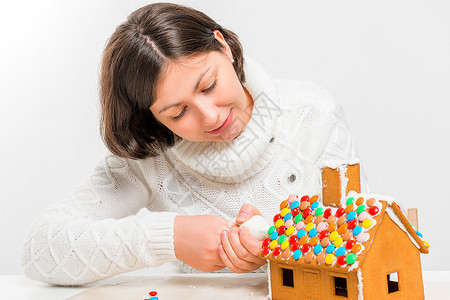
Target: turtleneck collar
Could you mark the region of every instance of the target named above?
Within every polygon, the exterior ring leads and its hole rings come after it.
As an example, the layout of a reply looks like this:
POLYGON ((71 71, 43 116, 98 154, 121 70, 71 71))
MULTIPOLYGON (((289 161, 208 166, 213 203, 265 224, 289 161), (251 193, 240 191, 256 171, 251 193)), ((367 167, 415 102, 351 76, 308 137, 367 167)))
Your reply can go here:
POLYGON ((180 163, 192 169, 212 181, 233 183, 242 181, 262 170, 268 163, 275 153, 272 141, 277 121, 281 113, 280 102, 274 83, 264 69, 254 60, 248 56, 244 56, 244 70, 247 82, 243 84, 253 98, 254 102, 251 118, 239 136, 233 140, 222 142, 193 142, 186 140, 182 140, 173 147, 168 149, 168 153, 175 156, 175 164, 180 163))

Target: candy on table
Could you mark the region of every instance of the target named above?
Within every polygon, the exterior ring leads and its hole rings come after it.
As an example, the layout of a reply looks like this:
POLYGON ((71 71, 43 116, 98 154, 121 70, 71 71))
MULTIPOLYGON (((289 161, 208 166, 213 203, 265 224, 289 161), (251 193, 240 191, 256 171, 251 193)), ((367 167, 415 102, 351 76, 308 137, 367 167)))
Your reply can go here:
POLYGON ((149 292, 149 294, 150 298, 144 299, 145 300, 157 300, 160 298, 155 295, 159 294, 155 291, 153 291, 149 292))

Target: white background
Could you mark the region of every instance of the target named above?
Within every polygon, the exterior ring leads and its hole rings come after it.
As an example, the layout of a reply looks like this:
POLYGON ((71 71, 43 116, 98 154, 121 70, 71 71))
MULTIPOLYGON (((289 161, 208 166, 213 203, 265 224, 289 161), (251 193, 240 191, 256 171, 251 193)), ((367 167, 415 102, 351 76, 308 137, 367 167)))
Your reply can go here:
MULTIPOLYGON (((438 0, 317 1, 200 1, 178 1, 203 11, 223 26, 234 31, 240 38, 246 53, 259 61, 274 78, 286 78, 315 81, 323 86, 342 103, 360 156, 370 182, 372 192, 392 196, 409 207, 416 207, 419 211, 419 229, 431 246, 431 254, 421 256, 424 271, 450 270, 447 250, 450 246, 448 239, 450 203, 450 119, 450 1, 438 0)), ((98 79, 101 53, 108 38, 117 26, 134 10, 150 2, 126 0, 29 1, 2 1, 0 6, 0 157, 2 162, 0 172, 0 274, 19 274, 21 245, 36 215, 81 183, 93 170, 94 166, 107 152, 99 136, 98 79)))

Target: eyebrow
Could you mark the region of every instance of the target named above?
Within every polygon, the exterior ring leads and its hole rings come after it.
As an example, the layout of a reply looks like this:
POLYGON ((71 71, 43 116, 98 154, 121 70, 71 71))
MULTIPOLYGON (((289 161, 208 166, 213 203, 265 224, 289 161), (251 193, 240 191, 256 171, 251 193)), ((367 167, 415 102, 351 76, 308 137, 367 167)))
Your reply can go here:
MULTIPOLYGON (((198 88, 203 77, 211 68, 212 67, 208 67, 207 69, 200 74, 194 87, 193 92, 195 92, 198 88)), ((166 105, 159 111, 159 115, 160 114, 173 107, 175 107, 180 105, 184 102, 178 102, 172 104, 166 105)))

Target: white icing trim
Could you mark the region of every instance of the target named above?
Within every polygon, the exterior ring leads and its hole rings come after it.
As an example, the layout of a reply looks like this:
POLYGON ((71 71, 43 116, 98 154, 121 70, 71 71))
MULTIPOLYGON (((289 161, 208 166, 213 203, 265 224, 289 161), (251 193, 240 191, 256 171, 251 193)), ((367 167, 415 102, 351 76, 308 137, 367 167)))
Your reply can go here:
POLYGON ((270 276, 271 272, 270 265, 270 260, 267 260, 268 264, 267 265, 268 283, 268 296, 266 296, 270 299, 272 299, 272 295, 271 282, 271 274, 270 276))
POLYGON ((407 230, 406 228, 398 217, 392 209, 393 208, 388 207, 387 206, 386 211, 391 219, 396 223, 398 227, 404 231, 408 236, 414 245, 419 249, 420 249, 420 246, 418 245, 416 241, 410 234, 407 230))
POLYGON ((347 169, 347 165, 342 165, 340 166, 339 167, 339 171, 341 187, 341 206, 343 206, 344 207, 346 203, 346 195, 347 185, 349 181, 349 180, 346 176, 347 169))
POLYGON ((358 300, 363 300, 363 281, 361 269, 359 269, 357 270, 358 286, 357 284, 358 290, 358 300))
POLYGON ((355 269, 358 268, 359 262, 360 261, 357 261, 353 263, 348 270, 348 272, 350 272, 355 269))

